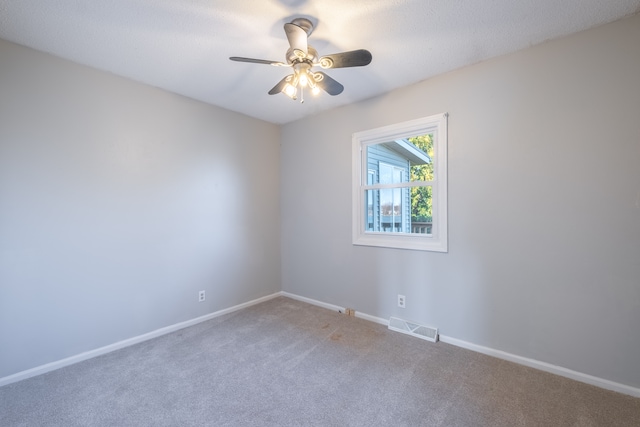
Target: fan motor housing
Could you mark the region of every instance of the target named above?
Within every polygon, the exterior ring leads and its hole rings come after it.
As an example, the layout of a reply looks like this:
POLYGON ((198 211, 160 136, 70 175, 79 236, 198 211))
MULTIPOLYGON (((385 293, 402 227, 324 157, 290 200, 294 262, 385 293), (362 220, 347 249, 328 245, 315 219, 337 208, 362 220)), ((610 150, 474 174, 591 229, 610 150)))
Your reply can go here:
POLYGON ((307 54, 305 58, 300 58, 292 48, 289 48, 286 53, 287 64, 293 64, 299 62, 305 62, 316 63, 318 58, 318 54, 316 50, 312 46, 308 45, 307 48, 307 54))

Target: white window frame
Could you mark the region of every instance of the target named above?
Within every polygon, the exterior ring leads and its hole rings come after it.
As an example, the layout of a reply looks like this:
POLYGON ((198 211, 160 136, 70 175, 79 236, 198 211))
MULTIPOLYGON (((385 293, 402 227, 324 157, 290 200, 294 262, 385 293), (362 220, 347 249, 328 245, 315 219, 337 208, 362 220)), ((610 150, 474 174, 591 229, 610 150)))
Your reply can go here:
MULTIPOLYGON (((448 252, 447 199, 447 148, 448 142, 447 125, 448 113, 443 113, 370 130, 353 133, 352 141, 352 240, 354 245, 359 245, 441 252, 448 252), (375 232, 366 230, 366 190, 380 189, 381 185, 367 185, 367 146, 430 133, 434 133, 434 179, 428 183, 432 188, 432 206, 433 221, 431 234, 375 232)), ((424 186, 423 182, 401 183, 402 187, 424 186)))

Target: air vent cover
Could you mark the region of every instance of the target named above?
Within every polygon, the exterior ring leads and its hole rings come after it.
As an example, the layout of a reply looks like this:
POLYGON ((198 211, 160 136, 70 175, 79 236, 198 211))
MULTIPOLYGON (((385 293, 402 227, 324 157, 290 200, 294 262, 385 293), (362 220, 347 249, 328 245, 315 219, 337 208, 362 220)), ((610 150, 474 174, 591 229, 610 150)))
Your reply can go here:
POLYGON ((416 337, 433 342, 438 342, 438 329, 422 325, 417 324, 393 317, 390 317, 388 329, 392 330, 416 337))

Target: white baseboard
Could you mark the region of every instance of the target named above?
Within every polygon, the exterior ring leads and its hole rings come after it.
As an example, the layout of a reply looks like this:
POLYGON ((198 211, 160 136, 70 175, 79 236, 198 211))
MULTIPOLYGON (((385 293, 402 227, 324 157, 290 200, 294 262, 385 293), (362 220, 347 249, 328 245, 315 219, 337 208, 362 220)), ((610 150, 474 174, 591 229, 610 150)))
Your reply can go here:
MULTIPOLYGON (((597 377, 540 361, 478 345, 444 335, 439 334, 440 341, 463 348, 540 370, 613 391, 636 397, 640 397, 640 388, 637 388, 597 377)), ((282 291, 281 295, 294 299, 318 306, 344 312, 344 308, 282 291)), ((356 317, 384 325, 388 326, 389 322, 385 319, 359 312, 356 309, 356 317)))
MULTIPOLYGON (((282 291, 280 295, 296 300, 308 303, 309 304, 317 306, 342 313, 345 313, 345 308, 340 306, 322 302, 317 300, 282 291)), ((376 323, 382 324, 388 326, 389 321, 385 319, 380 318, 356 311, 355 313, 355 317, 360 318, 376 323)))
POLYGON ((42 374, 64 367, 117 350, 167 334, 223 315, 278 297, 282 293, 279 292, 244 303, 196 318, 155 330, 145 334, 134 337, 76 355, 7 376, 0 379, 0 387, 9 384, 42 374))
POLYGON ((640 388, 637 388, 608 380, 555 365, 494 349, 486 347, 443 335, 440 335, 440 341, 463 348, 498 358, 568 378, 602 388, 637 397, 640 397, 640 388))
POLYGON ((286 297, 313 305, 328 309, 334 311, 344 313, 345 309, 346 308, 335 305, 318 301, 313 299, 282 291, 279 294, 286 297))
POLYGON ((385 319, 384 319, 370 315, 356 311, 355 317, 356 317, 386 326, 390 325, 389 324, 389 320, 385 319))
MULTIPOLYGON (((279 296, 283 296, 334 311, 344 313, 345 309, 339 306, 304 297, 287 292, 282 291, 180 323, 169 326, 135 337, 96 349, 20 372, 0 379, 0 387, 9 384, 48 372, 136 344, 154 338, 254 305, 261 303, 279 296)), ((618 392, 640 398, 640 388, 633 387, 536 360, 471 343, 444 335, 439 335, 440 341, 491 356, 565 377, 602 388, 618 392)), ((356 311, 356 317, 387 326, 388 320, 356 311)))

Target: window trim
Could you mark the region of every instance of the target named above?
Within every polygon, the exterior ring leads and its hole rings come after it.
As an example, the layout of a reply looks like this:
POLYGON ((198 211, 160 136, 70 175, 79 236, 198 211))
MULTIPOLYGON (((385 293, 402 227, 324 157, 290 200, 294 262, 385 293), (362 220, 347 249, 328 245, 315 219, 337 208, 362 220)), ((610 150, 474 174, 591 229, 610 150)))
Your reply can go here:
POLYGON ((352 241, 354 245, 358 245, 417 250, 440 252, 448 252, 447 189, 447 177, 448 113, 443 113, 369 130, 354 133, 352 137, 352 241), (365 148, 370 145, 378 144, 394 140, 425 134, 435 132, 434 145, 434 178, 432 184, 432 195, 433 217, 432 234, 393 233, 383 232, 371 232, 366 230, 366 182, 368 171, 365 148))

